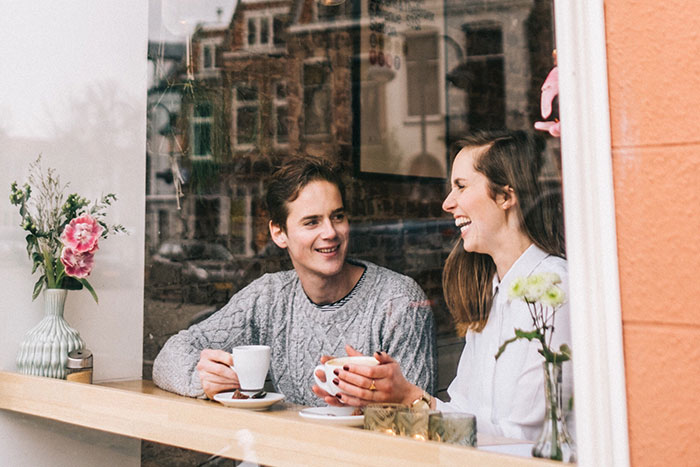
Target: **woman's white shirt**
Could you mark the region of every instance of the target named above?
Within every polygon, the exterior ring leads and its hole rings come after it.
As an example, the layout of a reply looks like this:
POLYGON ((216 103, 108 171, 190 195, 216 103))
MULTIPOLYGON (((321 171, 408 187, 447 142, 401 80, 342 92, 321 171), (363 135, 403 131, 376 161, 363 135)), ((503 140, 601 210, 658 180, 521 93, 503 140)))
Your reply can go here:
MULTIPOLYGON (((557 273, 562 279, 561 288, 568 293, 568 276, 566 260, 548 254, 533 244, 524 252, 500 281, 496 275, 493 281, 494 300, 486 326, 480 333, 468 331, 456 376, 448 388, 450 403, 437 400, 437 409, 446 412, 466 412, 476 415, 478 432, 519 439, 535 440, 541 430, 545 412, 543 358, 539 352, 540 342, 521 339, 510 344, 497 361, 494 356, 503 342, 515 335, 514 329, 533 330, 533 322, 526 304, 519 300, 508 301, 508 292, 511 282, 517 278, 537 273, 550 272, 557 273)), ((551 347, 557 350, 562 342, 571 345, 568 301, 557 311, 551 347)), ((572 393, 572 373, 569 361, 564 367, 563 402, 567 405, 572 393)))

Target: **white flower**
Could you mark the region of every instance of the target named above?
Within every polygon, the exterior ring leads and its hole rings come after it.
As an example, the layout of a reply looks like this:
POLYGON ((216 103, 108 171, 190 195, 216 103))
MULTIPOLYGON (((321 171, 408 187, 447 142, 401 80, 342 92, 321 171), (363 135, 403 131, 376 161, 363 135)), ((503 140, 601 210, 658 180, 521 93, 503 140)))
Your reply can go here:
POLYGON ((559 286, 553 285, 548 288, 542 296, 540 300, 543 305, 548 306, 555 308, 563 304, 566 300, 566 294, 559 286))
POLYGON ((523 299, 526 289, 526 280, 522 277, 520 277, 515 280, 511 282, 508 294, 510 300, 517 299, 523 299))
POLYGON ((526 287, 524 292, 524 296, 527 301, 533 303, 539 301, 542 296, 550 285, 543 275, 538 274, 527 277, 526 282, 526 287))
POLYGON ((561 283, 561 279, 559 275, 556 273, 546 272, 540 274, 545 281, 549 284, 551 285, 555 285, 561 283))

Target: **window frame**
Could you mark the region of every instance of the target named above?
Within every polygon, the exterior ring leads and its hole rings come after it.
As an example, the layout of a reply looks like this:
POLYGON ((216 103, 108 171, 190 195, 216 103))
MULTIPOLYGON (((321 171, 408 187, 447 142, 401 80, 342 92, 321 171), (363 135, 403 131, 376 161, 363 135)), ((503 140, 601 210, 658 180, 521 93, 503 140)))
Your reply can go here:
POLYGON ((249 150, 258 146, 260 137, 261 121, 261 107, 260 90, 257 86, 257 82, 236 81, 232 87, 232 91, 231 102, 232 106, 231 137, 231 143, 234 150, 237 151, 249 150), (256 114, 257 118, 256 124, 257 128, 256 134, 257 136, 255 142, 239 142, 238 119, 238 113, 240 108, 249 107, 255 106, 257 110, 256 114), (256 88, 256 98, 249 100, 240 100, 238 97, 238 91, 239 87, 249 87, 254 84, 256 88))
POLYGON ((272 9, 257 10, 246 12, 244 23, 245 29, 243 36, 245 39, 245 49, 253 51, 262 51, 266 52, 277 51, 284 51, 286 47, 286 41, 280 44, 275 44, 274 18, 287 15, 288 10, 284 8, 270 8, 272 9), (249 21, 255 21, 256 26, 255 37, 255 43, 249 43, 249 21), (264 44, 260 40, 262 27, 261 26, 264 20, 267 24, 267 40, 264 44))
POLYGON ((213 103, 209 100, 202 99, 204 100, 193 102, 191 110, 191 119, 190 130, 191 142, 190 147, 191 149, 190 156, 192 160, 211 160, 213 157, 213 148, 212 127, 214 123, 214 110, 213 103), (197 127, 208 123, 209 129, 209 150, 207 154, 198 154, 194 151, 197 147, 196 141, 197 135, 197 127), (204 117, 196 115, 196 107, 202 103, 207 103, 210 108, 210 115, 204 117))
POLYGON ((282 79, 273 81, 272 86, 272 119, 274 123, 273 136, 274 143, 276 147, 285 148, 289 146, 289 123, 286 124, 287 130, 286 140, 280 142, 279 135, 279 122, 278 109, 285 108, 287 115, 287 119, 289 119, 289 109, 287 97, 288 95, 288 85, 286 80, 282 79), (283 86, 285 90, 285 96, 279 99, 277 91, 279 86, 283 86))
POLYGON ((629 449, 625 379, 613 181, 605 32, 604 0, 590 0, 583 2, 555 0, 555 23, 559 78, 559 108, 562 125, 562 171, 568 258, 574 377, 575 385, 577 449, 580 465, 629 465, 629 449))

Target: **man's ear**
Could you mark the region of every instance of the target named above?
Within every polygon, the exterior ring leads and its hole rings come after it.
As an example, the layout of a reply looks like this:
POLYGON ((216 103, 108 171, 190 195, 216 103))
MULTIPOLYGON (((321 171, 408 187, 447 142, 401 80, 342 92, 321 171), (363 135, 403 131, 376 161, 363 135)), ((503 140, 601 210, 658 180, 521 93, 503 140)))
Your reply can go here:
POLYGON ((498 204, 503 210, 507 210, 517 204, 518 200, 516 194, 511 186, 506 185, 504 188, 503 193, 500 194, 498 198, 498 204))
POLYGON ((282 228, 271 220, 269 222, 269 228, 272 240, 279 247, 283 249, 287 249, 287 238, 286 234, 282 228))

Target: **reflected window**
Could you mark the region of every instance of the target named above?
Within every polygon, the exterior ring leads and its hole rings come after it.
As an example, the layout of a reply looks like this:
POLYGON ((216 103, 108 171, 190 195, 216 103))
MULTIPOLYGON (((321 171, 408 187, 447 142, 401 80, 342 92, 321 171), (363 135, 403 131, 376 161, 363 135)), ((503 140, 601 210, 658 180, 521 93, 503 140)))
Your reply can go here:
POLYGON ((211 141, 212 123, 212 106, 210 102, 206 101, 201 101, 194 104, 192 123, 192 137, 193 141, 192 148, 192 156, 196 158, 210 157, 212 153, 211 141))
POLYGON ((278 144, 287 144, 289 140, 288 133, 288 121, 287 90, 286 83, 283 81, 279 81, 274 84, 274 94, 273 98, 274 116, 274 132, 275 142, 278 144))
POLYGON ((287 23, 286 15, 275 15, 273 18, 273 45, 276 47, 283 47, 285 44, 285 30, 287 23))
POLYGON ((286 15, 282 10, 268 10, 263 11, 264 14, 252 13, 247 17, 246 26, 247 24, 247 46, 250 48, 279 48, 285 46, 285 29, 287 24, 286 15))
POLYGON ((464 25, 467 55, 466 72, 467 90, 466 94, 467 104, 469 129, 485 129, 492 130, 505 128, 506 117, 505 78, 502 29, 497 25, 480 24, 464 25))
POLYGON ((408 100, 408 116, 432 115, 440 113, 439 90, 438 49, 438 38, 436 33, 414 35, 406 37, 407 96, 408 100))
POLYGON ((257 141, 259 126, 259 102, 257 85, 253 83, 240 83, 234 87, 233 100, 233 132, 234 146, 239 148, 253 146, 257 141))
POLYGON ((325 5, 321 2, 316 3, 316 16, 319 21, 333 21, 341 19, 346 19, 351 18, 353 2, 349 0, 347 0, 337 5, 325 5))
POLYGON ((304 132, 306 136, 323 135, 329 134, 330 126, 329 122, 332 117, 330 110, 330 89, 329 78, 330 74, 329 63, 325 62, 308 62, 304 64, 303 73, 304 113, 305 122, 304 127, 304 132))
POLYGON ((216 68, 216 44, 202 44, 202 69, 212 69, 216 68))
POLYGON ((195 237, 199 239, 215 239, 219 229, 220 206, 218 199, 197 198, 195 202, 195 237))

